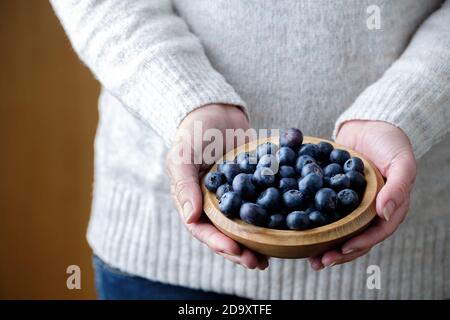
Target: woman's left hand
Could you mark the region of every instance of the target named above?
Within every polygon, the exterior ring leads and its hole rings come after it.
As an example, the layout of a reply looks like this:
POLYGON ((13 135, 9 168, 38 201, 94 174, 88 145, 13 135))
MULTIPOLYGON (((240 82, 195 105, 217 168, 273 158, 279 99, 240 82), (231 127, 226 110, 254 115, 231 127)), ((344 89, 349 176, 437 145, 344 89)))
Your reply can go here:
POLYGON ((341 126, 335 141, 360 153, 372 161, 386 179, 386 184, 380 191, 376 199, 376 209, 378 216, 371 226, 361 234, 347 241, 339 248, 327 252, 320 256, 309 259, 313 269, 319 270, 326 266, 341 264, 354 260, 370 251, 372 247, 381 242, 394 233, 405 218, 409 209, 410 195, 416 175, 416 162, 409 139, 402 130, 386 122, 353 120, 345 123, 341 126))

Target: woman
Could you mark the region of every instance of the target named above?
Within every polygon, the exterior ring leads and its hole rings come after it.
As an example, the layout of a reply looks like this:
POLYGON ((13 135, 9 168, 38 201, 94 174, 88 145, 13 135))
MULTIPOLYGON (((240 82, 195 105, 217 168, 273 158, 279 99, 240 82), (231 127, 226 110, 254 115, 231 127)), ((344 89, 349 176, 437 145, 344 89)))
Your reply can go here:
POLYGON ((96 163, 93 208, 87 237, 96 257, 98 291, 101 298, 216 298, 228 295, 251 298, 316 299, 450 298, 450 257, 448 244, 450 185, 448 175, 450 142, 440 142, 448 131, 450 119, 450 3, 436 0, 364 1, 274 1, 140 0, 76 1, 52 0, 53 5, 76 51, 104 87, 100 99, 100 122, 95 143, 96 163), (202 165, 181 164, 174 160, 177 148, 188 144, 185 132, 192 132, 196 121, 203 122, 203 128, 230 129, 253 128, 300 128, 308 135, 328 137, 334 132, 336 141, 360 152, 373 161, 387 181, 377 198, 377 221, 367 231, 319 257, 303 260, 266 259, 241 246, 221 233, 202 217, 202 201, 198 182, 202 165), (367 268, 370 264, 380 267, 381 289, 371 289, 366 286, 367 268), (419 167, 415 191, 411 193, 416 174, 416 158, 419 167), (411 203, 409 218, 398 231, 411 203), (164 170, 166 156, 169 179, 164 170))

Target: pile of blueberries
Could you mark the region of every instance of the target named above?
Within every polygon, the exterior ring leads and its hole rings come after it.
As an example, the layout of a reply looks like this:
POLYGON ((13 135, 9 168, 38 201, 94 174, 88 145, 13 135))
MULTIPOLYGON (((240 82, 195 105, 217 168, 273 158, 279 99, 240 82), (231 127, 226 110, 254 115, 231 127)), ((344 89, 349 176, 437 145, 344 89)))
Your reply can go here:
POLYGON ((209 172, 204 179, 205 187, 216 194, 221 212, 228 217, 238 217, 249 224, 276 229, 304 230, 329 224, 347 215, 359 205, 366 187, 363 161, 357 157, 351 157, 347 150, 335 149, 328 142, 321 142, 317 144, 303 143, 303 134, 299 129, 291 128, 280 132, 279 145, 269 142, 258 145, 256 151, 238 154, 234 160, 218 164, 218 172, 209 172))

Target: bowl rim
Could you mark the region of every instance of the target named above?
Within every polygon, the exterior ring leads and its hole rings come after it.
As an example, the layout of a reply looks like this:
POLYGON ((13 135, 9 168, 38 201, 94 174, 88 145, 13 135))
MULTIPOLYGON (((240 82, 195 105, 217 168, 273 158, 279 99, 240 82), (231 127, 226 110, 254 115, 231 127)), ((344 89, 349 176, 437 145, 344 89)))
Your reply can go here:
MULTIPOLYGON (((251 225, 237 218, 228 218, 220 212, 215 194, 207 190, 202 181, 201 186, 204 196, 204 211, 212 223, 218 228, 225 233, 243 239, 250 240, 255 243, 266 245, 279 246, 292 246, 317 244, 331 242, 348 236, 356 232, 364 226, 369 224, 376 217, 375 202, 375 198, 383 183, 383 179, 380 174, 371 161, 367 159, 358 152, 329 140, 310 136, 304 136, 303 143, 318 143, 322 141, 332 144, 334 148, 347 150, 351 156, 356 156, 362 159, 365 167, 364 172, 367 183, 366 189, 362 200, 360 204, 356 209, 346 216, 328 225, 302 231, 294 230, 285 230, 273 229, 251 225), (371 205, 373 210, 370 210, 371 205)), ((258 139, 240 146, 228 152, 216 161, 209 171, 217 171, 217 164, 225 160, 234 160, 235 156, 242 152, 254 151, 259 144, 266 142, 271 142, 278 145, 279 136, 271 136, 258 139)))

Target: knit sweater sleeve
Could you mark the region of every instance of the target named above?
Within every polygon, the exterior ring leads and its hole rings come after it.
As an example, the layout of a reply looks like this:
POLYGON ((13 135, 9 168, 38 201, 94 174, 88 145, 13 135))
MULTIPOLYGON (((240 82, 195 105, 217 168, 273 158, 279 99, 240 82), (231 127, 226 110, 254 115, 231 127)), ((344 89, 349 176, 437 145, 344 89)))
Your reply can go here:
POLYGON ((172 139, 179 124, 188 113, 198 107, 212 103, 221 103, 242 106, 245 112, 244 102, 224 78, 211 65, 207 58, 199 40, 188 29, 187 24, 173 11, 171 0, 82 0, 51 0, 52 5, 64 28, 76 52, 104 87, 121 101, 128 110, 151 127, 169 144, 172 139))
POLYGON ((334 138, 343 123, 353 119, 386 121, 402 129, 410 139, 416 157, 419 158, 444 137, 449 132, 450 124, 450 1, 446 1, 443 5, 426 20, 416 32, 406 49, 396 62, 390 67, 380 79, 363 91, 350 108, 345 111, 337 120, 334 131, 334 138))

